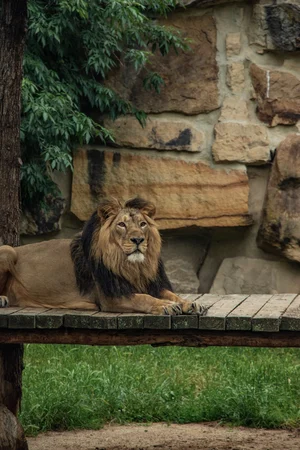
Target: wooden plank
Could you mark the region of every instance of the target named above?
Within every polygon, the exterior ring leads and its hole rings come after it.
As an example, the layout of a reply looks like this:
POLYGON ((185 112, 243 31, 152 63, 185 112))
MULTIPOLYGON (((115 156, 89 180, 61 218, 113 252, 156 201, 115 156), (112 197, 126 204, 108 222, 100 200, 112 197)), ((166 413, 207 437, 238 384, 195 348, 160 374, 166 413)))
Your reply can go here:
POLYGON ((62 309, 51 309, 46 312, 41 314, 36 317, 36 327, 45 329, 58 328, 62 327, 64 324, 64 316, 68 315, 66 323, 68 324, 72 322, 73 326, 71 325, 72 328, 104 329, 117 329, 117 318, 118 314, 88 311, 84 311, 82 315, 83 311, 62 309), (81 316, 84 315, 84 320, 77 317, 81 316))
POLYGON ((209 309, 218 301, 222 298, 222 296, 214 294, 201 294, 195 301, 205 308, 206 309, 202 316, 206 316, 209 309))
POLYGON ((225 296, 214 294, 203 294, 205 295, 201 295, 198 299, 196 299, 197 304, 198 302, 202 305, 208 308, 208 309, 225 296))
POLYGON ((272 296, 270 295, 253 294, 248 297, 227 316, 226 321, 226 330, 252 330, 252 318, 266 303, 272 296))
MULTIPOLYGON (((118 317, 118 329, 143 329, 144 327, 144 314, 137 314, 131 313, 133 314, 120 314, 118 317)), ((158 316, 153 316, 156 317, 160 317, 158 316)))
POLYGON ((69 328, 73 328, 90 329, 91 327, 91 319, 93 315, 97 313, 97 311, 79 310, 65 310, 64 319, 64 327, 69 328))
POLYGON ((63 327, 64 320, 64 316, 68 310, 64 309, 57 309, 53 308, 46 311, 40 314, 36 317, 36 328, 47 329, 56 329, 62 327, 63 327))
MULTIPOLYGON (((209 308, 205 316, 199 316, 199 328, 203 330, 226 330, 226 319, 227 315, 243 301, 249 296, 247 295, 242 295, 234 294, 230 295, 222 296, 216 299, 217 296, 212 296, 211 300, 213 303, 209 308)), ((205 302, 204 295, 201 300, 201 303, 205 305, 204 300, 205 302)), ((206 300, 209 301, 209 299, 206 300)))
POLYGON ((170 329, 171 327, 171 316, 167 315, 163 315, 159 316, 155 315, 144 315, 144 329, 170 329))
POLYGON ((199 316, 197 315, 179 315, 177 316, 172 316, 172 329, 178 330, 187 329, 197 329, 199 324, 199 316))
POLYGON ((269 300, 253 318, 252 321, 252 330, 256 332, 279 332, 280 328, 281 317, 296 296, 298 294, 279 294, 272 296, 269 300))
POLYGON ((8 307, 4 308, 0 308, 0 328, 7 328, 8 326, 8 316, 11 314, 22 310, 24 308, 16 307, 8 307))
POLYGON ((44 312, 48 310, 47 308, 37 308, 27 307, 29 308, 24 308, 9 315, 8 318, 8 327, 11 328, 21 329, 23 328, 25 329, 32 328, 32 329, 36 327, 36 318, 39 314, 44 312))
POLYGON ((300 331, 300 295, 298 295, 291 303, 283 314, 281 320, 280 326, 280 330, 291 331, 300 331))
POLYGON ((117 317, 118 319, 119 314, 115 313, 97 312, 98 313, 92 315, 90 319, 90 328, 93 329, 104 330, 108 329, 115 330, 118 328, 118 322, 117 317))
POLYGON ((203 295, 201 294, 196 294, 187 293, 183 294, 177 294, 179 297, 183 299, 191 302, 195 301, 201 297, 203 295))

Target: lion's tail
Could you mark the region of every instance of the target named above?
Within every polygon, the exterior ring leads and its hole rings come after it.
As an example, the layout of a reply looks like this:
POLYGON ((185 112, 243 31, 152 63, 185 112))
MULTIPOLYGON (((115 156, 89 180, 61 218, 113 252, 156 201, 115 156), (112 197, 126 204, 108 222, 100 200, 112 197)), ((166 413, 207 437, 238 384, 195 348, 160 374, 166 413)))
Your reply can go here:
POLYGON ((2 290, 3 290, 9 274, 11 274, 25 289, 25 287, 16 270, 15 265, 17 261, 17 253, 14 248, 9 246, 4 245, 0 247, 0 295, 2 290))

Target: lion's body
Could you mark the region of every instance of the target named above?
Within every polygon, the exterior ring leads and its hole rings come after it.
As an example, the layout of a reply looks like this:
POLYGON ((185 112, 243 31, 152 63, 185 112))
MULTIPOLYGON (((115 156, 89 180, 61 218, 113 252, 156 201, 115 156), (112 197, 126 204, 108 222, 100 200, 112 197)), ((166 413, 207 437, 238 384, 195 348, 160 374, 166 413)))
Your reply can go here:
POLYGON ((141 199, 134 199, 127 202, 124 208, 116 201, 104 203, 85 225, 83 231, 72 240, 52 240, 15 248, 4 246, 0 247, 0 290, 1 302, 11 306, 60 308, 98 310, 116 312, 134 312, 163 314, 198 313, 199 307, 180 298, 174 294, 160 258, 161 242, 159 233, 153 219, 155 209, 153 205, 141 199))
POLYGON ((64 239, 60 240, 51 240, 40 243, 27 245, 12 249, 16 254, 16 261, 14 265, 14 274, 9 273, 10 264, 13 255, 10 247, 4 246, 0 248, 0 273, 5 271, 6 277, 5 283, 0 284, 0 294, 9 297, 10 306, 35 307, 70 308, 97 309, 93 293, 86 295, 80 294, 76 282, 73 262, 71 258, 70 246, 71 240, 64 239))

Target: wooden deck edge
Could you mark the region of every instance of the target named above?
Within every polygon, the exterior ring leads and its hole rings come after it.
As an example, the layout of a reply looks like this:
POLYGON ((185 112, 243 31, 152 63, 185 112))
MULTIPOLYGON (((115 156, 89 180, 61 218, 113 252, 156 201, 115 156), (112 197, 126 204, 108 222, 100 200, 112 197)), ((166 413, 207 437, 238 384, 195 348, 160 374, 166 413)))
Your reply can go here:
POLYGON ((51 344, 70 344, 107 346, 112 345, 143 345, 166 346, 171 345, 191 347, 224 346, 285 348, 283 347, 300 347, 300 333, 290 331, 270 333, 229 331, 189 330, 103 330, 72 329, 46 330, 41 329, 27 330, 15 330, 5 329, 0 331, 0 344, 18 344, 22 343, 51 344))

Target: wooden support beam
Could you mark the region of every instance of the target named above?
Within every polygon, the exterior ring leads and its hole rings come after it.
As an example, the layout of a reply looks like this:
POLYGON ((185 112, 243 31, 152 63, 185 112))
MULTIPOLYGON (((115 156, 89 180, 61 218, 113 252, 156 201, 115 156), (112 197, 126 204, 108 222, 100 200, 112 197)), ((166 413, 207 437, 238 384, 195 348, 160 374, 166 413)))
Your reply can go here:
POLYGON ((281 348, 286 347, 300 347, 300 333, 291 331, 271 332, 229 331, 217 331, 188 329, 176 330, 146 329, 106 330, 68 329, 54 329, 12 330, 8 329, 0 331, 0 343, 12 344, 27 343, 58 344, 102 345, 154 345, 159 346, 172 345, 192 347, 225 346, 269 347, 273 348, 277 347, 281 348))

